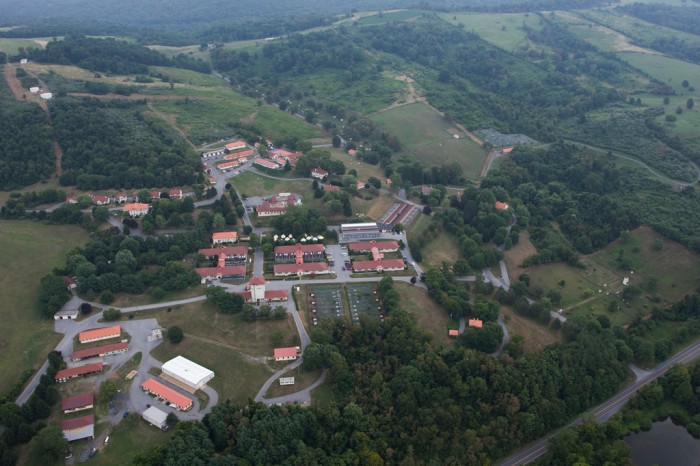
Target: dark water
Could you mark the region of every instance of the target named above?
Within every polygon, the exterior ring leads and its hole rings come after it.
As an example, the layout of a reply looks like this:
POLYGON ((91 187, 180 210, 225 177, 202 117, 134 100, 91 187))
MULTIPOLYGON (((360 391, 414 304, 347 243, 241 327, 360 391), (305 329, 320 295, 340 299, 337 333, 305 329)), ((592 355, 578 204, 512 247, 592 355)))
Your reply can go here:
POLYGON ((693 438, 684 427, 674 425, 670 418, 664 421, 653 423, 650 431, 633 434, 623 440, 632 448, 632 460, 636 466, 700 466, 700 440, 693 438))

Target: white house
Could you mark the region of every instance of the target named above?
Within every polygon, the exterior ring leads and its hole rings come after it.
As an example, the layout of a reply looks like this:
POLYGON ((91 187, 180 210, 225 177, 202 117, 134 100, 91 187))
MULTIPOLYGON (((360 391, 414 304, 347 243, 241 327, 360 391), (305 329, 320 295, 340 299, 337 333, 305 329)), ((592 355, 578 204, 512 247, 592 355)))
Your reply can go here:
POLYGON ((322 180, 328 176, 329 172, 320 168, 317 167, 313 169, 312 168, 311 175, 314 179, 315 178, 322 180))

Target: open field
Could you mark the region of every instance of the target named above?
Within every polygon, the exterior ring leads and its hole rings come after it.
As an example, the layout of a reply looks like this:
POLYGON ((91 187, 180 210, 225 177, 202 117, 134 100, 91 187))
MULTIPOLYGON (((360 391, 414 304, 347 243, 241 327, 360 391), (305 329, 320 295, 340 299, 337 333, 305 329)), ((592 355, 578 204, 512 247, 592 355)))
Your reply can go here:
POLYGON ((302 195, 302 201, 305 205, 309 202, 316 201, 313 197, 312 184, 312 180, 288 180, 271 178, 250 172, 245 172, 229 180, 231 183, 241 195, 254 196, 268 196, 282 192, 288 192, 302 195))
POLYGON ((396 202, 394 198, 386 195, 381 195, 375 199, 370 208, 365 212, 367 217, 368 217, 375 221, 379 220, 388 209, 396 202))
POLYGON ((693 85, 697 87, 700 83, 700 65, 664 56, 641 53, 629 52, 622 52, 615 54, 620 58, 635 67, 647 73, 673 88, 675 92, 683 96, 698 96, 697 91, 694 93, 688 93, 687 89, 682 87, 682 81, 687 80, 693 85))
POLYGON ((254 398, 257 392, 273 371, 267 364, 257 359, 242 356, 234 350, 191 338, 186 337, 179 345, 173 345, 168 342, 164 342, 151 353, 153 357, 163 362, 180 355, 192 360, 214 371, 215 376, 209 384, 218 393, 220 402, 229 399, 242 406, 247 403, 248 398, 254 398))
POLYGON ((461 130, 446 120, 439 114, 423 103, 413 103, 375 114, 371 117, 373 121, 398 137, 404 147, 404 153, 409 154, 428 166, 439 165, 456 162, 464 169, 464 175, 469 179, 478 179, 486 154, 483 148, 469 139, 461 130), (458 135, 460 139, 455 139, 453 135, 458 135))
MULTIPOLYGON (((697 104, 693 109, 689 110, 685 107, 688 96, 669 96, 669 104, 664 104, 663 97, 652 95, 644 94, 639 96, 642 100, 643 104, 651 106, 659 106, 664 107, 666 114, 676 116, 676 122, 669 122, 665 121, 665 114, 656 118, 657 122, 665 127, 672 135, 676 135, 687 141, 697 139, 700 134, 700 109, 697 104), (683 110, 683 114, 677 114, 676 109, 679 105, 683 110)), ((696 95, 697 93, 687 94, 689 95, 696 95)), ((697 101, 699 97, 693 97, 697 101)), ((698 77, 700 81, 700 74, 698 77)))
POLYGON ((332 159, 342 161, 346 167, 346 173, 353 169, 357 172, 358 181, 367 182, 369 177, 376 177, 382 181, 382 186, 385 187, 385 181, 384 170, 378 165, 372 165, 359 160, 352 156, 348 155, 346 151, 342 149, 331 148, 330 150, 332 159))
POLYGON ((45 41, 50 40, 50 38, 40 39, 10 38, 0 38, 0 51, 7 53, 9 55, 14 55, 18 53, 19 48, 43 48, 43 44, 45 44, 45 41))
POLYGON ((395 11, 384 12, 380 12, 360 18, 357 22, 360 25, 366 26, 373 25, 377 25, 392 22, 409 20, 417 17, 423 14, 424 12, 420 10, 393 10, 395 11))
POLYGON ((111 307, 119 308, 151 304, 162 302, 184 299, 200 295, 202 295, 204 291, 204 285, 196 285, 196 286, 188 288, 182 291, 172 292, 166 291, 164 296, 160 299, 156 299, 148 293, 144 293, 139 295, 135 295, 124 293, 119 293, 115 294, 115 301, 110 304, 111 307))
POLYGON ((613 323, 623 325, 638 317, 648 315, 654 306, 664 306, 670 304, 700 287, 700 256, 669 240, 647 227, 641 227, 629 234, 629 239, 616 241, 604 249, 582 259, 585 269, 579 269, 560 263, 542 265, 522 270, 530 277, 530 289, 541 288, 545 293, 550 290, 558 290, 562 296, 561 304, 567 316, 593 316, 603 313, 607 315, 613 323), (618 295, 624 288, 622 281, 625 277, 629 278, 629 286, 641 287, 642 295, 629 302, 623 302, 622 296, 618 295), (620 310, 612 313, 607 309, 613 301, 617 303, 620 310), (563 279, 564 287, 559 284, 563 279))
POLYGON ((37 297, 40 285, 40 279, 65 259, 66 253, 75 248, 84 245, 89 239, 88 233, 76 226, 49 226, 36 222, 2 220, 0 226, 0 307, 4 316, 0 325, 0 369, 4 375, 0 381, 0 393, 5 393, 10 389, 23 371, 27 369, 35 369, 42 364, 47 354, 60 340, 60 336, 53 333, 53 320, 41 320, 37 313, 37 297))
POLYGON ((504 319, 511 338, 516 335, 520 335, 524 338, 523 343, 523 348, 525 352, 540 351, 549 344, 560 343, 564 341, 562 334, 553 330, 553 329, 534 320, 520 316, 510 308, 505 307, 501 309, 501 315, 504 319))
POLYGON ((447 347, 452 347, 456 341, 448 336, 449 315, 446 310, 436 303, 428 296, 426 291, 416 286, 402 282, 394 282, 395 291, 399 292, 401 308, 415 318, 419 327, 434 337, 435 341, 447 347))
POLYGON ((136 455, 147 450, 156 445, 167 443, 176 431, 172 429, 164 431, 152 426, 142 419, 138 413, 134 413, 120 422, 110 434, 109 444, 101 449, 100 453, 84 464, 91 466, 117 466, 131 463, 136 455))
POLYGON ((528 42, 526 36, 526 32, 521 28, 524 24, 533 29, 537 30, 541 29, 540 21, 537 15, 525 13, 474 14, 470 13, 442 13, 438 15, 444 20, 455 25, 463 24, 465 31, 474 32, 479 35, 482 39, 508 51, 512 51, 528 42))
POLYGON ((511 248, 511 249, 504 252, 504 259, 511 281, 517 279, 521 273, 527 273, 525 269, 521 268, 520 266, 526 258, 538 253, 534 245, 530 240, 529 231, 520 231, 518 243, 511 248))
POLYGON ((444 231, 433 240, 428 243, 421 251, 423 257, 422 266, 441 267, 443 262, 454 263, 460 256, 456 236, 444 231))

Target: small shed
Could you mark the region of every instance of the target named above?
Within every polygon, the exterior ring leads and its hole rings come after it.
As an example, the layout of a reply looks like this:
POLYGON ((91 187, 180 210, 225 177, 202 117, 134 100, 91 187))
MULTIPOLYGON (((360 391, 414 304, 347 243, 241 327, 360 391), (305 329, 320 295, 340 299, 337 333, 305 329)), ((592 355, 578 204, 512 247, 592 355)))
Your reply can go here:
POLYGON ((53 98, 53 97, 52 93, 48 92, 44 93, 41 93, 40 96, 42 99, 49 100, 53 98))
POLYGON ((151 406, 142 413, 142 418, 152 425, 164 430, 167 426, 166 420, 168 415, 163 411, 153 406, 151 406))
POLYGON ((79 312, 76 308, 75 310, 64 310, 60 311, 55 314, 54 315, 54 319, 57 320, 74 320, 78 318, 79 312))
POLYGON ((29 89, 32 94, 36 94, 39 93, 40 89, 39 87, 30 87, 29 89))

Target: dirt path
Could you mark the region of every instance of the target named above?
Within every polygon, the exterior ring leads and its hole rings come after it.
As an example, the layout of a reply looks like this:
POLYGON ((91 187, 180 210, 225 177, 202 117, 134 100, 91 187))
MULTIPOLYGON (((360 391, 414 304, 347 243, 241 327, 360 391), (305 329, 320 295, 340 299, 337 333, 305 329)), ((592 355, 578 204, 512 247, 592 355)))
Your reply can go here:
POLYGON ((137 94, 127 95, 123 95, 110 93, 106 94, 95 94, 78 92, 69 93, 70 96, 81 97, 91 97, 99 99, 114 99, 137 100, 187 100, 185 99, 194 100, 216 100, 216 97, 204 96, 190 96, 168 95, 137 94))
POLYGON ((196 147, 189 139, 183 130, 177 126, 176 121, 176 117, 172 115, 167 115, 155 109, 149 101, 147 105, 150 111, 163 120, 184 138, 184 139, 194 150, 196 147))
MULTIPOLYGON (((23 100, 33 102, 39 105, 46 114, 50 125, 51 119, 46 100, 36 94, 32 94, 23 89, 19 80, 16 75, 16 68, 13 64, 7 63, 4 68, 4 73, 5 79, 17 100, 23 100)), ((52 137, 52 146, 55 157, 55 173, 58 178, 62 173, 62 163, 63 151, 55 137, 52 137)), ((47 86, 43 81, 39 80, 42 89, 46 90, 47 86)))

